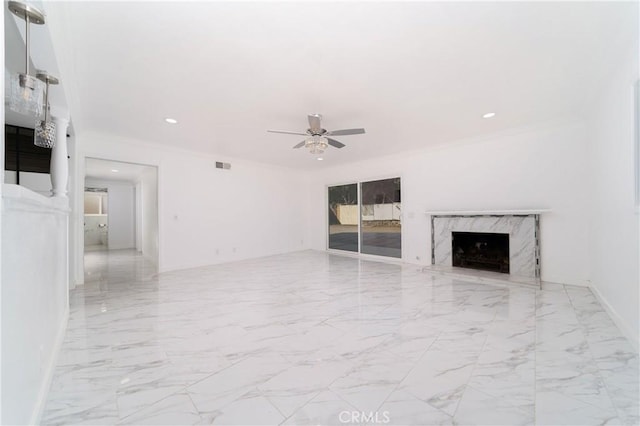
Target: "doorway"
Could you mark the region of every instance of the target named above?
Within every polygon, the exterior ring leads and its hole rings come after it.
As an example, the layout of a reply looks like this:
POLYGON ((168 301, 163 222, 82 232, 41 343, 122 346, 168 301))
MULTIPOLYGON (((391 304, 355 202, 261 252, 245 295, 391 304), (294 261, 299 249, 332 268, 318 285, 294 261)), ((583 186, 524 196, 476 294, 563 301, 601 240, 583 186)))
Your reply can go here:
POLYGON ((108 188, 103 188, 85 187, 84 198, 84 247, 85 251, 91 251, 108 250, 108 188))
POLYGON ((157 270, 159 254, 158 187, 158 166, 86 157, 84 164, 84 179, 81 193, 84 198, 84 209, 82 219, 84 223, 84 242, 79 241, 76 247, 80 250, 79 265, 83 267, 78 272, 85 283, 95 282, 105 275, 102 270, 107 264, 109 269, 120 268, 124 271, 141 269, 140 265, 144 265, 144 271, 157 270))
POLYGON ((401 191, 401 177, 392 178, 341 185, 328 186, 328 233, 327 248, 370 255, 398 258, 402 258, 401 191))

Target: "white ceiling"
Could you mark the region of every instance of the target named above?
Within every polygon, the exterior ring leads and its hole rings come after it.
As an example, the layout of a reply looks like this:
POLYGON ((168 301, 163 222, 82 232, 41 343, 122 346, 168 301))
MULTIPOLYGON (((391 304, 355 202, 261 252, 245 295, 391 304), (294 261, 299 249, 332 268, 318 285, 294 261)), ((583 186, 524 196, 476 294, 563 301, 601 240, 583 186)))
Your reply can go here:
POLYGON ((154 169, 156 167, 142 165, 133 163, 129 163, 105 160, 91 158, 87 158, 85 164, 85 179, 93 179, 115 181, 123 181, 131 183, 135 183, 139 181, 142 175, 146 172, 154 169), (115 173, 113 170, 117 170, 115 173))
POLYGON ((65 27, 67 55, 74 62, 60 67, 74 70, 77 105, 71 105, 75 128, 121 135, 196 150, 294 167, 323 167, 427 146, 516 127, 581 115, 620 55, 627 52, 637 36, 637 3, 521 2, 462 3, 445 2, 90 2, 46 3, 46 8, 59 8, 54 15, 66 17, 48 24, 65 27), (330 148, 322 163, 303 150, 290 149, 303 137, 265 133, 267 129, 306 130, 308 113, 322 113, 326 129, 365 127, 367 134, 336 138, 348 145, 340 150, 330 148), (179 119, 179 125, 164 124, 165 116, 179 119), (489 111, 498 113, 494 119, 484 120, 480 116, 489 111))

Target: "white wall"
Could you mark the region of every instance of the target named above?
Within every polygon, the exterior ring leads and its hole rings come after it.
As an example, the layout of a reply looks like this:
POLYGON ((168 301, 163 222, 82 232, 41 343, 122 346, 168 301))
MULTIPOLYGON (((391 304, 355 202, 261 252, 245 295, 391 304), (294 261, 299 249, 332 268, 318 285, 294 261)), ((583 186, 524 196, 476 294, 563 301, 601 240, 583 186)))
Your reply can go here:
POLYGON ((64 204, 60 206, 57 199, 46 198, 16 185, 3 185, 2 238, 2 403, 2 424, 31 424, 36 423, 46 397, 59 346, 63 339, 68 314, 67 235, 67 214, 64 204))
POLYGON ((591 214, 590 262, 592 266, 592 287, 612 313, 614 318, 636 346, 640 332, 639 319, 640 253, 638 237, 640 230, 638 211, 634 211, 634 85, 639 78, 638 61, 638 45, 636 44, 626 60, 621 63, 616 75, 611 76, 608 84, 595 105, 590 127, 592 138, 591 150, 592 160, 590 173, 592 193, 590 208, 591 214))
POLYGON ((326 185, 401 176, 402 180, 403 261, 430 265, 430 221, 425 210, 478 210, 548 208, 553 211, 541 217, 541 245, 542 279, 546 281, 582 285, 588 285, 586 192, 587 166, 587 143, 583 125, 576 123, 566 123, 518 130, 488 138, 462 141, 435 149, 428 149, 331 168, 314 173, 309 194, 310 218, 308 238, 313 248, 323 250, 326 246, 326 185))
POLYGON ((142 252, 145 258, 155 264, 158 265, 159 249, 158 218, 157 175, 157 169, 155 168, 149 168, 142 174, 139 186, 141 192, 140 196, 141 218, 141 246, 142 252))
MULTIPOLYGON (((20 186, 23 186, 33 191, 45 196, 51 196, 52 185, 51 182, 50 174, 44 173, 24 172, 20 172, 20 186)), ((4 183, 16 184, 17 180, 17 173, 14 171, 5 171, 4 174, 5 178, 4 183)))
POLYGON ((70 289, 74 289, 76 285, 83 282, 83 272, 80 276, 80 281, 75 274, 79 267, 82 272, 84 262, 82 256, 75 256, 75 251, 84 252, 83 241, 84 232, 83 228, 84 220, 83 208, 84 198, 84 177, 80 178, 77 172, 78 166, 78 160, 76 154, 76 148, 75 135, 71 134, 67 139, 67 144, 69 160, 69 175, 68 188, 69 206, 79 206, 76 214, 70 213, 69 218, 69 285, 70 289), (77 248, 74 246, 76 241, 78 242, 77 248), (80 265, 77 264, 79 259, 80 265), (78 187, 78 191, 74 190, 78 187))
POLYGON ((142 230, 143 226, 142 221, 142 214, 143 210, 142 205, 142 182, 137 182, 134 189, 135 195, 135 249, 140 252, 142 252, 142 230))
POLYGON ((305 211, 304 201, 307 188, 304 172, 290 169, 219 156, 213 156, 102 134, 83 134, 78 141, 80 156, 158 166, 159 269, 163 271, 194 267, 305 249, 305 211), (215 169, 215 161, 231 162, 231 170, 215 169))
POLYGON ((107 224, 108 219, 107 215, 85 215, 85 228, 84 241, 85 247, 99 245, 104 245, 103 249, 108 249, 108 244, 107 238, 108 236, 108 229, 102 227, 103 224, 107 224))
POLYGON ((109 250, 135 248, 135 207, 134 184, 126 182, 106 180, 86 179, 85 184, 87 187, 108 188, 108 246, 109 250))

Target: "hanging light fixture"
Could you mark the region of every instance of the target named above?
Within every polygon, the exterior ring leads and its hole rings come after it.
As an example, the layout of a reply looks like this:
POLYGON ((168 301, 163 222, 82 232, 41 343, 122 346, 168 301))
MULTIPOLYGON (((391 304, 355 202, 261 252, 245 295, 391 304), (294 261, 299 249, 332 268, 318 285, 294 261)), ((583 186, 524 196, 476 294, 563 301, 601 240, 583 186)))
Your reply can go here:
POLYGON ((29 74, 30 54, 30 23, 41 25, 45 23, 45 19, 44 15, 41 11, 30 5, 15 1, 9 1, 8 7, 10 11, 19 17, 25 20, 26 24, 25 42, 26 46, 25 57, 25 73, 20 73, 16 74, 11 77, 11 87, 10 108, 14 111, 23 114, 30 114, 38 116, 42 113, 42 102, 43 92, 42 83, 33 76, 29 74))
POLYGON ((328 146, 328 139, 319 135, 314 135, 305 141, 305 146, 309 151, 309 153, 314 154, 322 154, 326 150, 328 146))
POLYGON ((58 79, 48 74, 44 71, 39 71, 36 75, 37 79, 45 83, 44 98, 45 98, 43 107, 44 109, 44 120, 37 119, 34 134, 34 145, 45 148, 52 148, 55 146, 56 138, 56 124, 51 120, 49 115, 50 111, 50 106, 48 100, 49 85, 56 85, 59 83, 58 79))

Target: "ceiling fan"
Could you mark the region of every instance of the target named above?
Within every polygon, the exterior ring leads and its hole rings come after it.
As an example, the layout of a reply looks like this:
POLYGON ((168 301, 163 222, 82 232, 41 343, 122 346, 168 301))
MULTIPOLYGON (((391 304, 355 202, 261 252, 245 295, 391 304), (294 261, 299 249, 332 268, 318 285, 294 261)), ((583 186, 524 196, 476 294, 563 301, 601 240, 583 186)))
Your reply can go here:
POLYGON ((366 129, 360 128, 348 129, 328 131, 321 126, 322 115, 318 114, 308 114, 309 127, 304 133, 300 132, 273 130, 267 130, 268 132, 277 133, 299 135, 307 136, 307 138, 293 147, 295 149, 303 147, 308 148, 311 154, 321 154, 330 145, 336 148, 344 148, 344 144, 327 136, 341 136, 359 134, 364 134, 366 129))

